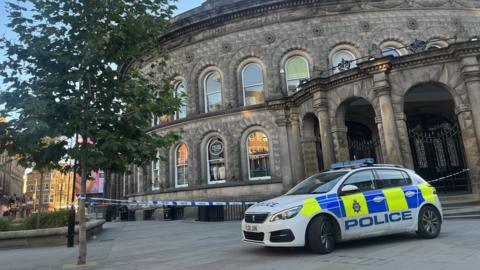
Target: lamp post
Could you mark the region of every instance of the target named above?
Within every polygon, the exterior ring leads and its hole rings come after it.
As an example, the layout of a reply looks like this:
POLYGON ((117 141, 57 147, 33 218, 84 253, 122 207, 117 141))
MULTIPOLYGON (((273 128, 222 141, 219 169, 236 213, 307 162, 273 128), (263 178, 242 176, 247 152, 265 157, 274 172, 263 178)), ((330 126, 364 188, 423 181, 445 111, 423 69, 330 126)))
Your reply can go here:
MULTIPOLYGON (((74 160, 72 179, 72 185, 71 189, 72 193, 71 198, 71 206, 69 212, 68 220, 67 241, 67 247, 70 247, 69 248, 74 246, 75 226, 75 209, 74 205, 75 195, 75 189, 77 166, 77 162, 78 161, 74 160)), ((75 148, 78 141, 78 134, 76 134, 75 137, 75 148)), ((68 192, 67 195, 68 197, 68 192)))

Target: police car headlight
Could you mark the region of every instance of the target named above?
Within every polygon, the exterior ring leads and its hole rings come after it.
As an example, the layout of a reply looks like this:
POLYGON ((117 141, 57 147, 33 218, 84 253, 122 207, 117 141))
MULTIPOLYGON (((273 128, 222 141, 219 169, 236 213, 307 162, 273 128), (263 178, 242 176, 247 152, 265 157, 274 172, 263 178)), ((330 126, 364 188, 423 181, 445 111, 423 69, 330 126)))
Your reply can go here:
POLYGON ((294 217, 299 213, 303 206, 299 206, 284 210, 280 212, 273 214, 271 218, 270 217, 270 222, 273 222, 279 220, 283 220, 290 219, 294 217))

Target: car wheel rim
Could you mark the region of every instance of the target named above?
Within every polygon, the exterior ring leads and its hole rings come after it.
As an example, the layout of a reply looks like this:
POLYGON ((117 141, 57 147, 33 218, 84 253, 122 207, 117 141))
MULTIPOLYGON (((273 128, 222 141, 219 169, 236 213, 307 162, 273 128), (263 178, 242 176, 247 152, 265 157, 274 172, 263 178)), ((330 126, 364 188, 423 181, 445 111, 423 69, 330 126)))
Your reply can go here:
POLYGON ((333 234, 331 225, 327 222, 323 224, 321 228, 321 235, 320 235, 322 246, 323 244, 324 248, 328 250, 331 249, 333 242, 333 234))
POLYGON ((431 209, 426 209, 422 217, 422 223, 425 230, 427 232, 432 235, 436 233, 439 227, 440 221, 439 223, 439 219, 435 212, 431 209))

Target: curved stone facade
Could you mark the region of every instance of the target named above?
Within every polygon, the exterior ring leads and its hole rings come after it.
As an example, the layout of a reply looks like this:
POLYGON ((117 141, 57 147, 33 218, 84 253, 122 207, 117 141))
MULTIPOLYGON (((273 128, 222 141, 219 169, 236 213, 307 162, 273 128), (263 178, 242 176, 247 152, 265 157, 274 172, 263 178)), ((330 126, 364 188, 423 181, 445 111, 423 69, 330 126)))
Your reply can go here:
MULTIPOLYGON (((283 193, 299 181, 335 162, 373 154, 377 162, 396 163, 425 170, 425 177, 444 176, 468 170, 464 179, 457 181, 445 188, 445 192, 458 191, 478 199, 480 167, 480 67, 479 63, 480 43, 476 39, 480 34, 480 2, 471 0, 391 0, 383 1, 251 0, 236 1, 209 0, 199 7, 176 17, 160 44, 169 52, 168 67, 157 73, 171 75, 186 86, 186 118, 168 117, 155 122, 149 132, 182 132, 182 141, 187 147, 186 157, 177 152, 178 144, 159 152, 166 159, 143 170, 135 168, 130 176, 113 176, 109 192, 115 197, 130 197, 140 199, 178 200, 205 199, 254 200, 269 198, 283 193), (209 181, 209 153, 207 149, 210 137, 222 140, 222 181, 209 181), (262 92, 245 92, 244 67, 253 62, 262 69, 262 92), (247 151, 247 139, 255 130, 268 136, 268 153, 255 156, 247 151), (208 98, 218 99, 218 93, 205 92, 205 78, 214 73, 221 86, 220 102, 209 112, 208 98), (268 169, 260 180, 251 180, 250 156, 253 165, 268 169), (308 71, 304 71, 298 61, 290 66, 287 61, 298 55, 308 64, 308 71), (446 134, 447 125, 451 136, 428 140, 426 132, 446 134), (187 185, 178 186, 177 176, 180 169, 186 176, 187 185), (153 173, 158 173, 159 184, 152 186, 153 173), (248 104, 248 100, 258 100, 258 94, 264 102, 248 104), (442 119, 435 123, 417 119, 433 119, 442 119), (287 86, 299 82, 297 89, 287 86), (188 162, 177 164, 180 159, 188 162)), ((158 61, 153 56, 149 61, 158 61)))

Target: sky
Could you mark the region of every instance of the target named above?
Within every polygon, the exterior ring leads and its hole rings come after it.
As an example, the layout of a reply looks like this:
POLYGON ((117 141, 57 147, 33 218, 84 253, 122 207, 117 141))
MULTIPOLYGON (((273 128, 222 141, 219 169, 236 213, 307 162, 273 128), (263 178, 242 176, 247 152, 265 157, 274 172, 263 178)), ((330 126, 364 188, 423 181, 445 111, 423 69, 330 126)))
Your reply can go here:
MULTIPOLYGON (((5 36, 10 39, 14 39, 15 37, 14 33, 11 32, 6 25, 8 22, 7 12, 6 9, 6 4, 7 0, 0 0, 0 35, 5 36)), ((201 5, 205 0, 179 0, 174 3, 177 7, 177 10, 175 11, 175 15, 182 13, 188 10, 196 7, 201 5)), ((0 63, 5 59, 5 53, 1 47, 0 49, 0 63)), ((0 80, 0 90, 4 89, 0 80)))

